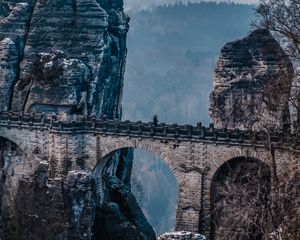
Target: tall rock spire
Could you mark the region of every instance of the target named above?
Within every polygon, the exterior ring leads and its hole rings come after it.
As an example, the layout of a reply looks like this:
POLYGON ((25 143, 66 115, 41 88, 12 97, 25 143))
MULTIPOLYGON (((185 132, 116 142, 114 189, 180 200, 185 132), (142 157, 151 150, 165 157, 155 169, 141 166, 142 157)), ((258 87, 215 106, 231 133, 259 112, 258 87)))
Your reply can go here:
POLYGON ((255 30, 246 37, 226 44, 222 50, 215 69, 214 80, 214 89, 210 97, 211 102, 210 109, 210 114, 215 124, 219 128, 224 128, 233 129, 237 128, 246 130, 283 129, 289 122, 289 113, 288 106, 292 80, 293 76, 293 67, 291 62, 279 44, 267 30, 255 30))

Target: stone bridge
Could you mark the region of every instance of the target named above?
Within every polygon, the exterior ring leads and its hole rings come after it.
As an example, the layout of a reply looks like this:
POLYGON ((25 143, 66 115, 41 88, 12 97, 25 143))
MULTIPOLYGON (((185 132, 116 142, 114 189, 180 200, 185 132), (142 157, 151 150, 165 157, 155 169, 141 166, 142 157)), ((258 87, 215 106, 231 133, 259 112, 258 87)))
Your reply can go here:
POLYGON ((16 144, 26 154, 30 168, 35 169, 41 160, 47 161, 49 165, 49 171, 52 176, 62 175, 64 171, 77 170, 93 171, 95 167, 104 166, 107 160, 116 150, 124 148, 141 148, 149 151, 161 158, 170 168, 176 177, 179 187, 179 194, 177 212, 176 229, 197 232, 204 232, 209 236, 211 225, 211 209, 213 208, 211 199, 213 191, 212 187, 215 175, 224 164, 233 159, 252 158, 269 167, 272 175, 271 156, 271 151, 276 158, 280 177, 280 169, 292 168, 298 165, 299 161, 295 152, 289 149, 293 145, 298 145, 298 140, 283 134, 267 134, 260 132, 243 132, 238 130, 214 129, 213 125, 205 128, 200 122, 196 126, 175 124, 171 125, 162 123, 155 125, 151 122, 147 123, 141 122, 118 121, 89 118, 77 116, 73 118, 60 116, 54 116, 39 114, 22 114, 10 112, 6 113, 2 112, 0 116, 0 136, 16 144), (67 164, 63 161, 67 157, 71 161, 67 164), (269 150, 271 145, 274 151, 269 150))

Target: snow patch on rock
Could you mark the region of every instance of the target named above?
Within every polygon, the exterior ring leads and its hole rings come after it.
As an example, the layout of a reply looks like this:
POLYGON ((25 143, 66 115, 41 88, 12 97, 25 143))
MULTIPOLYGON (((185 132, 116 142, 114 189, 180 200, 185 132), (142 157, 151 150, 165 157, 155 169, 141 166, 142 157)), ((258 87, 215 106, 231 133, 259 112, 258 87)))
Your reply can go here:
POLYGON ((178 232, 174 232, 166 233, 162 235, 157 239, 159 240, 206 240, 206 239, 203 235, 190 232, 184 231, 180 231, 178 232))

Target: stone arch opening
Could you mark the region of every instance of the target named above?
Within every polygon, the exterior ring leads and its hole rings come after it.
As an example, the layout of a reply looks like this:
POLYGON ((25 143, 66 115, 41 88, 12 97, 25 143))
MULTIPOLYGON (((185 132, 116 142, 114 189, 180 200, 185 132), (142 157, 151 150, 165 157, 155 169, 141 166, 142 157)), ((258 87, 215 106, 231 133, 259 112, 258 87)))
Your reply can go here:
MULTIPOLYGON (((15 177, 19 178, 23 176, 29 175, 31 173, 31 169, 29 169, 28 162, 28 158, 27 153, 22 150, 16 143, 6 138, 0 136, 0 169, 2 176, 2 180, 7 180, 7 176, 15 177)), ((16 183, 18 182, 13 182, 16 183)))
MULTIPOLYGON (((166 163, 166 159, 163 159, 158 155, 143 148, 124 148, 115 150, 105 156, 96 166, 93 173, 96 180, 97 192, 100 197, 99 200, 103 207, 109 201, 115 202, 120 207, 121 203, 112 196, 112 199, 101 199, 102 194, 105 190, 108 197, 107 191, 109 187, 107 185, 107 175, 113 181, 109 184, 118 184, 120 179, 125 188, 130 189, 135 200, 141 210, 137 215, 143 214, 158 235, 164 232, 174 230, 175 228, 177 201, 179 194, 179 185, 174 170, 166 163), (130 177, 127 176, 131 173, 130 177)), ((98 221, 96 225, 102 225, 98 221)), ((143 223, 142 218, 140 224, 143 223)))
POLYGON ((23 153, 26 157, 29 157, 30 153, 27 148, 26 146, 26 142, 24 140, 23 142, 21 138, 15 137, 17 136, 11 133, 13 132, 3 130, 2 132, 1 130, 0 137, 1 139, 14 143, 14 145, 18 147, 23 153))
POLYGON ((248 157, 236 157, 224 163, 216 172, 212 180, 211 187, 211 239, 216 240, 234 239, 245 240, 261 240, 262 229, 267 217, 266 208, 268 204, 268 198, 270 190, 271 174, 270 168, 260 160, 248 157))
POLYGON ((176 177, 168 165, 158 156, 148 151, 139 148, 135 149, 133 167, 132 183, 134 187, 133 191, 140 205, 144 211, 148 220, 155 230, 158 235, 165 232, 169 232, 175 230, 176 213, 179 191, 178 181, 177 183, 176 177), (143 197, 139 196, 141 187, 143 197))
POLYGON ((28 166, 28 160, 25 152, 15 143, 3 137, 0 137, 0 227, 0 236, 5 239, 9 239, 15 237, 7 234, 17 233, 16 229, 12 228, 16 227, 18 216, 18 209, 17 200, 19 192, 19 188, 20 180, 25 176, 30 174, 30 169, 28 166))

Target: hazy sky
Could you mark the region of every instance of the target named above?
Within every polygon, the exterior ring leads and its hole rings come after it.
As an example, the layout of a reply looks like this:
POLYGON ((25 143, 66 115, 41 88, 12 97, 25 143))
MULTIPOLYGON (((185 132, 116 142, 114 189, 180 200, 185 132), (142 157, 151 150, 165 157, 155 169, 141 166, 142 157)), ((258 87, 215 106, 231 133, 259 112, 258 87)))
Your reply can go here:
MULTIPOLYGON (((171 3, 175 3, 179 1, 180 0, 124 0, 125 4, 125 8, 127 11, 130 10, 138 10, 150 8, 156 5, 167 4, 171 3)), ((243 3, 254 4, 258 2, 260 0, 206 0, 204 1, 219 2, 221 1, 226 2, 232 2, 243 3)), ((181 2, 185 3, 190 2, 200 2, 203 0, 181 0, 181 2)))

